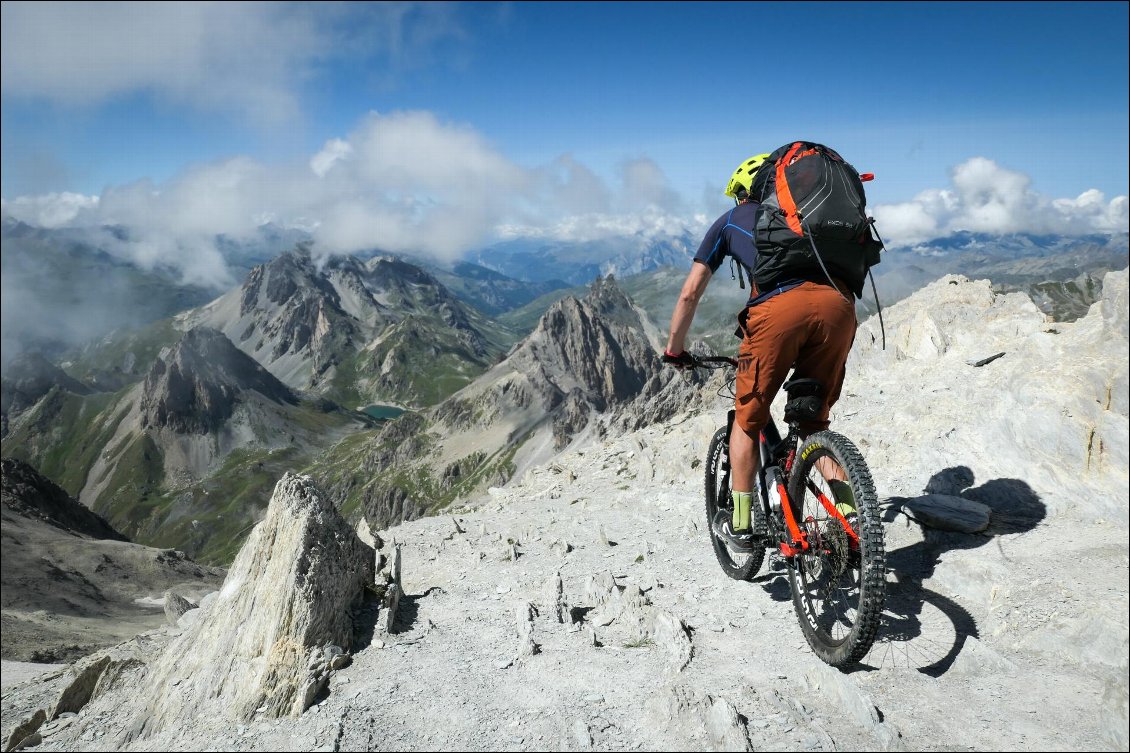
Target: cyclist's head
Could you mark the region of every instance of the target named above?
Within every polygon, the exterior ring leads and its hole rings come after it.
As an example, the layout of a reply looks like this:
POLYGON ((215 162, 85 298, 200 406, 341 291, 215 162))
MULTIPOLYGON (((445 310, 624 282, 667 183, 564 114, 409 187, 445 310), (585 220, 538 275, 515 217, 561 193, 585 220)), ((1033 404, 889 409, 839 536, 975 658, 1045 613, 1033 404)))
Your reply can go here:
POLYGON ((756 174, 761 166, 770 155, 766 153, 757 155, 744 160, 736 169, 732 175, 724 191, 725 195, 739 201, 745 200, 749 195, 756 174))

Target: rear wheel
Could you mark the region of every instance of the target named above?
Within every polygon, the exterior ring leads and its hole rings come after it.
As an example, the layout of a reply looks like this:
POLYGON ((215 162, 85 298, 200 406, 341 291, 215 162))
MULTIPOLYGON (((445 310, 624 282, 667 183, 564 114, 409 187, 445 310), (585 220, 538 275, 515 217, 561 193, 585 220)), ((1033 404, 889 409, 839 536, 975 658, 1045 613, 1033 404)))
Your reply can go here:
MULTIPOLYGON (((765 550, 761 541, 756 542, 753 552, 734 551, 715 532, 715 521, 729 517, 733 514, 728 453, 729 437, 725 426, 716 432, 709 445, 705 476, 705 502, 707 518, 707 531, 720 566, 729 577, 739 580, 751 580, 759 570, 765 557, 765 550)), ((751 512, 751 524, 756 531, 759 527, 757 522, 764 516, 756 496, 751 512)))
POLYGON ((862 455, 849 439, 833 431, 815 433, 803 442, 789 480, 789 494, 799 527, 806 532, 810 546, 806 551, 795 556, 789 574, 794 606, 806 638, 813 651, 826 663, 838 667, 851 664, 863 658, 871 648, 880 620, 885 594, 885 553, 883 533, 873 481, 862 455), (842 481, 850 486, 856 513, 843 516, 859 538, 849 534, 840 518, 828 510, 820 500, 821 495, 834 504, 837 499, 828 479, 842 481))

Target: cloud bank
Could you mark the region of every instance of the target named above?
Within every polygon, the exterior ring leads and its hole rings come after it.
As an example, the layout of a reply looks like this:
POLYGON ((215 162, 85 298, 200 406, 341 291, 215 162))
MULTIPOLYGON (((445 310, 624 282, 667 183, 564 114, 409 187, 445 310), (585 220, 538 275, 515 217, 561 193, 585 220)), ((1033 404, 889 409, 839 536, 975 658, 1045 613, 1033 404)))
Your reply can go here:
POLYGON ((1130 201, 1127 196, 1119 196, 1107 201, 1102 192, 1091 189, 1074 198, 1050 198, 1032 191, 1030 178, 1022 173, 1004 168, 989 159, 975 156, 951 170, 951 188, 925 190, 906 203, 875 205, 873 212, 881 232, 890 246, 907 246, 958 231, 968 231, 1001 234, 1022 232, 1072 235, 1096 232, 1126 232, 1130 227, 1130 201))
MULTIPOLYGON (((471 126, 440 122, 432 113, 420 112, 371 113, 349 135, 328 140, 318 152, 295 164, 270 166, 244 157, 194 166, 162 186, 145 181, 107 189, 97 198, 65 192, 3 201, 3 215, 42 227, 126 228, 126 232, 102 232, 101 247, 146 269, 160 267, 178 272, 184 282, 219 288, 235 284, 215 241, 220 234, 234 240, 252 240, 265 223, 304 229, 314 237, 316 254, 381 250, 450 260, 498 239, 536 236, 561 241, 589 241, 615 236, 657 237, 701 233, 716 215, 679 198, 659 166, 645 157, 627 160, 609 181, 566 154, 547 165, 530 168, 514 163, 471 126)), ((1109 200, 1094 189, 1074 198, 1050 198, 1033 192, 1027 176, 977 156, 953 168, 951 187, 922 192, 909 202, 874 206, 881 233, 891 246, 905 246, 961 230, 991 233, 1053 233, 1126 232, 1130 224, 1126 195, 1109 200)))
POLYGON ((314 236, 316 253, 327 254, 379 250, 452 259, 494 240, 520 232, 589 239, 632 232, 662 232, 668 217, 693 217, 670 186, 660 167, 646 157, 625 161, 614 181, 606 181, 567 155, 546 166, 527 168, 512 162, 479 133, 468 126, 442 122, 429 112, 370 113, 347 137, 328 140, 319 151, 300 163, 270 166, 244 157, 194 166, 161 186, 146 180, 106 189, 99 197, 65 193, 3 200, 3 215, 42 227, 124 227, 128 233, 104 233, 100 242, 107 251, 147 269, 160 266, 178 270, 185 282, 220 287, 234 283, 215 244, 218 234, 234 240, 252 239, 264 223, 301 228, 314 236))

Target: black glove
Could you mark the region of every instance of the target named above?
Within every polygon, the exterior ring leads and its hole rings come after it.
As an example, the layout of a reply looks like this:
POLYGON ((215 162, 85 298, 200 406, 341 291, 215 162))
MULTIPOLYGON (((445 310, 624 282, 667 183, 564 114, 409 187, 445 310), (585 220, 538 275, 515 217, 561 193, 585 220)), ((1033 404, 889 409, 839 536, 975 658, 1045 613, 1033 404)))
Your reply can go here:
POLYGON ((664 363, 673 365, 679 369, 690 368, 694 366, 694 358, 684 350, 678 354, 673 354, 665 350, 661 360, 664 363))

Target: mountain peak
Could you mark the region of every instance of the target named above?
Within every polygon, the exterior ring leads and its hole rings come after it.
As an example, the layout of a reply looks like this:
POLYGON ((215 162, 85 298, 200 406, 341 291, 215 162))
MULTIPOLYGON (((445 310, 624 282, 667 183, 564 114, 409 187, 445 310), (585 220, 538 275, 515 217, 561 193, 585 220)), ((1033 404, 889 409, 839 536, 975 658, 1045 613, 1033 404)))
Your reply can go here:
POLYGON ((143 426, 150 428, 168 427, 179 433, 206 433, 216 430, 232 415, 236 402, 244 392, 254 391, 277 403, 297 403, 297 398, 289 389, 251 358, 234 346, 222 332, 206 327, 195 327, 187 332, 166 356, 155 361, 146 378, 141 404, 143 426))

